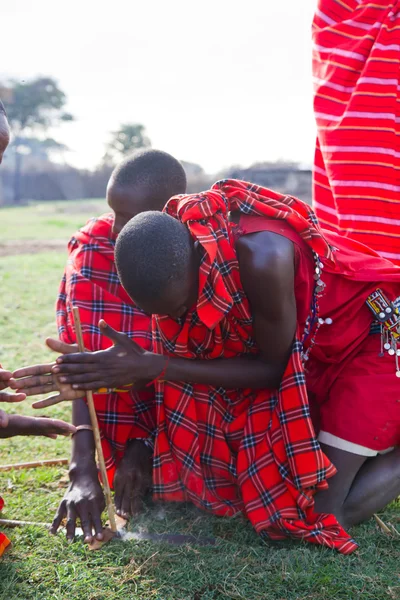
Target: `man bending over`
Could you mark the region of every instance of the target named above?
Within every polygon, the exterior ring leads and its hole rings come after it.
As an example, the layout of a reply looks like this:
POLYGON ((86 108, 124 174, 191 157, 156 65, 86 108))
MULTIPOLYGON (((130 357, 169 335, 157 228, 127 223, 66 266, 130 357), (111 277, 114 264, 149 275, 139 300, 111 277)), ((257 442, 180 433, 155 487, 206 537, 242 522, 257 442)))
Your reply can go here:
MULTIPOLYGON (((112 212, 91 220, 71 238, 68 247, 69 255, 57 302, 57 321, 60 338, 64 343, 48 340, 49 346, 55 351, 70 352, 77 348, 66 345, 76 343, 72 306, 79 306, 85 346, 90 351, 105 350, 112 343, 102 335, 98 325, 99 319, 104 318, 115 328, 122 331, 146 351, 151 349, 151 318, 134 306, 120 283, 114 262, 115 240, 122 227, 135 215, 146 210, 161 210, 170 196, 186 192, 186 175, 180 162, 165 152, 154 150, 144 150, 126 159, 114 169, 107 188, 107 200, 112 212)), ((102 436, 102 442, 110 484, 115 490, 115 501, 117 512, 125 517, 137 512, 143 495, 151 484, 152 439, 155 426, 154 386, 138 390, 131 388, 119 390, 119 386, 112 386, 93 396, 102 436)), ((67 538, 74 538, 76 518, 80 517, 86 541, 91 542, 93 528, 100 540, 102 536, 101 513, 104 507, 104 498, 98 479, 94 455, 95 451, 88 410, 84 399, 78 399, 73 404, 73 422, 79 429, 73 440, 70 474, 71 484, 60 506, 53 524, 53 533, 67 515, 67 538)), ((26 379, 25 385, 33 387, 23 390, 28 394, 52 391, 54 383, 50 374, 26 379)), ((72 399, 82 395, 67 388, 57 396, 57 400, 72 399)))
POLYGON ((321 230, 311 209, 300 201, 245 182, 229 181, 217 182, 209 192, 169 200, 164 213, 147 212, 129 221, 117 240, 116 262, 121 281, 134 302, 153 317, 153 352, 143 352, 134 342, 103 324, 103 330, 116 344, 110 351, 90 355, 78 354, 59 357, 53 370, 67 383, 81 389, 127 384, 139 377, 157 381, 157 435, 155 443, 153 481, 155 498, 190 502, 221 516, 243 511, 258 532, 275 539, 291 536, 333 547, 346 554, 357 547, 344 529, 370 517, 400 494, 400 449, 396 448, 400 440, 398 344, 400 323, 396 300, 400 295, 400 269, 357 242, 321 230), (310 417, 308 394, 312 395, 320 409, 319 439, 310 417))

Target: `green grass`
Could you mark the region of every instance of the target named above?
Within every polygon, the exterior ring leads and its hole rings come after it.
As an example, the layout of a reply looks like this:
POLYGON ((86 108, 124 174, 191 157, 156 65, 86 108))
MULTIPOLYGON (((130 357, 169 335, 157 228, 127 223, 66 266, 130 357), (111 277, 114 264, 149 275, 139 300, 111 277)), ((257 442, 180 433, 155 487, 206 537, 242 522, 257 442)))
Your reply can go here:
MULTIPOLYGON (((391 538, 382 533, 372 520, 352 531, 360 545, 360 550, 348 558, 323 548, 293 542, 263 543, 243 518, 223 519, 210 517, 189 506, 154 506, 149 503, 144 514, 129 525, 133 531, 190 533, 217 537, 215 547, 177 547, 141 541, 112 541, 98 553, 90 553, 79 540, 69 545, 62 534, 52 537, 40 526, 6 531, 13 542, 13 549, 0 563, 0 600, 233 600, 237 599, 256 600, 379 600, 400 598, 400 539, 391 538)), ((65 252, 52 252, 0 258, 0 362, 10 368, 50 359, 51 355, 43 346, 44 337, 55 334, 54 302, 65 259, 65 252)), ((50 522, 66 488, 65 468, 39 469, 0 473, 0 489, 6 503, 3 518, 23 519, 40 522, 50 522)), ((47 236, 66 240, 76 227, 83 223, 99 205, 85 203, 87 211, 62 213, 59 202, 25 208, 0 210, 1 221, 26 240, 47 236), (33 216, 37 219, 35 227, 21 225, 33 216)), ((14 438, 0 441, 0 464, 69 455, 69 441, 64 439, 14 438)), ((395 523, 400 516, 399 505, 393 504, 382 515, 383 520, 395 523)), ((49 408, 47 413, 69 419, 70 405, 49 408)), ((12 408, 27 414, 32 414, 29 401, 12 408)), ((84 203, 75 203, 78 210, 84 203)))
POLYGON ((12 208, 0 208, 1 226, 1 241, 24 240, 48 240, 63 239, 67 241, 69 236, 86 221, 89 216, 94 216, 108 210, 105 200, 80 200, 72 201, 45 202, 12 208))

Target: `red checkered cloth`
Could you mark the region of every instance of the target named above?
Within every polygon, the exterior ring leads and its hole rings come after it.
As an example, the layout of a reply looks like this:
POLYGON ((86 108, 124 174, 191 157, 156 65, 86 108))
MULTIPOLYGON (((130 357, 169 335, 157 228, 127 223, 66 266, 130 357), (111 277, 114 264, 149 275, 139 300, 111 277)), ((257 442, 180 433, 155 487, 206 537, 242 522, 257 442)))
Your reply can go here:
MULTIPOLYGON (((327 479, 335 474, 335 468, 322 452, 316 438, 310 417, 304 371, 301 359, 302 335, 298 328, 289 361, 279 390, 226 389, 190 383, 156 382, 158 433, 155 446, 153 479, 155 496, 163 500, 189 501, 218 515, 231 515, 239 511, 244 511, 258 532, 274 540, 289 536, 328 546, 346 554, 355 550, 356 545, 333 516, 313 513, 315 491, 327 489, 327 479)), ((227 180, 216 183, 210 191, 197 195, 171 198, 164 211, 186 224, 194 239, 200 242, 204 252, 199 274, 199 295, 196 308, 188 313, 184 320, 176 320, 163 316, 153 316, 153 345, 156 352, 191 359, 214 359, 256 354, 258 349, 254 339, 251 310, 240 280, 239 268, 228 218, 228 210, 286 220, 309 246, 335 268, 332 252, 311 209, 303 202, 245 182, 227 180)))
MULTIPOLYGON (((110 326, 125 333, 146 349, 151 349, 151 327, 150 318, 134 305, 120 283, 114 261, 115 235, 112 234, 113 214, 107 214, 91 220, 71 238, 68 246, 69 256, 60 288, 56 307, 58 332, 61 340, 67 343, 75 343, 76 339, 72 309, 73 305, 79 307, 85 346, 91 352, 111 347, 112 342, 100 332, 98 325, 99 319, 105 319, 110 326)), ((155 421, 154 388, 146 388, 146 390, 138 392, 132 390, 124 393, 94 394, 94 401, 101 431, 103 448, 110 481, 112 482, 116 465, 123 455, 127 441, 136 438, 147 438, 154 433, 155 421)))

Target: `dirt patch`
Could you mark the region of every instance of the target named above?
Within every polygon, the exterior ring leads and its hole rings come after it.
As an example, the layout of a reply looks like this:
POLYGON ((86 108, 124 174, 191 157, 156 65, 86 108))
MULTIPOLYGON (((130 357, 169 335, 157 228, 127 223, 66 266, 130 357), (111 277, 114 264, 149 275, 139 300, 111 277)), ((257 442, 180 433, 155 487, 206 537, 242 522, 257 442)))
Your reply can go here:
POLYGON ((24 254, 29 254, 44 253, 54 251, 66 251, 67 245, 67 241, 61 240, 47 240, 43 241, 37 240, 19 240, 13 241, 13 240, 0 242, 0 257, 10 256, 24 254))

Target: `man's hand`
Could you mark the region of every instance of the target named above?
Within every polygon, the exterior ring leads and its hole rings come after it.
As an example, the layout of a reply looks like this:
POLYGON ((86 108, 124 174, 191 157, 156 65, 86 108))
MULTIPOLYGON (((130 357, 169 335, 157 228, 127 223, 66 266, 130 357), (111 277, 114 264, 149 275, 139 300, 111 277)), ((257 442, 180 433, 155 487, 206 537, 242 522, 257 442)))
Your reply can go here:
MULTIPOLYGON (((26 393, 9 393, 0 391, 0 402, 8 402, 10 403, 23 401, 26 397, 26 393)), ((10 386, 10 381, 12 377, 12 373, 8 371, 4 370, 0 367, 0 390, 4 390, 6 388, 10 386)))
POLYGON ((56 533, 63 519, 67 517, 66 530, 66 536, 68 541, 73 541, 77 524, 77 519, 79 519, 84 533, 84 543, 91 543, 94 537, 98 540, 103 540, 103 529, 101 519, 101 515, 105 507, 105 502, 103 493, 98 478, 97 469, 95 468, 79 471, 71 468, 70 475, 70 485, 63 499, 60 504, 50 530, 52 534, 56 533))
POLYGON ((116 513, 126 519, 140 512, 144 496, 151 486, 152 482, 152 451, 140 440, 133 440, 127 444, 124 456, 119 465, 114 478, 115 499, 116 513))
POLYGON ((116 331, 107 325, 102 319, 99 324, 103 334, 113 341, 114 345, 106 350, 89 353, 68 354, 58 358, 56 365, 52 367, 52 372, 58 375, 60 383, 72 385, 73 389, 96 391, 100 388, 114 388, 133 383, 136 380, 153 379, 152 372, 157 373, 161 372, 165 363, 165 357, 147 352, 126 335, 116 331))
POLYGON ((19 415, 7 415, 0 410, 0 438, 7 438, 17 436, 43 436, 55 439, 59 435, 67 436, 76 432, 76 428, 71 424, 60 420, 43 417, 31 417, 19 415))
MULTIPOLYGON (((35 365, 19 369, 10 374, 9 386, 13 389, 24 393, 14 395, 28 396, 32 396, 42 394, 49 394, 53 392, 59 392, 39 401, 33 404, 33 408, 44 408, 65 401, 71 401, 82 397, 82 393, 73 389, 69 384, 61 383, 57 375, 52 372, 53 363, 35 365)), ((52 350, 59 353, 66 354, 76 353, 78 349, 77 344, 68 344, 48 337, 46 341, 47 346, 52 350)))

